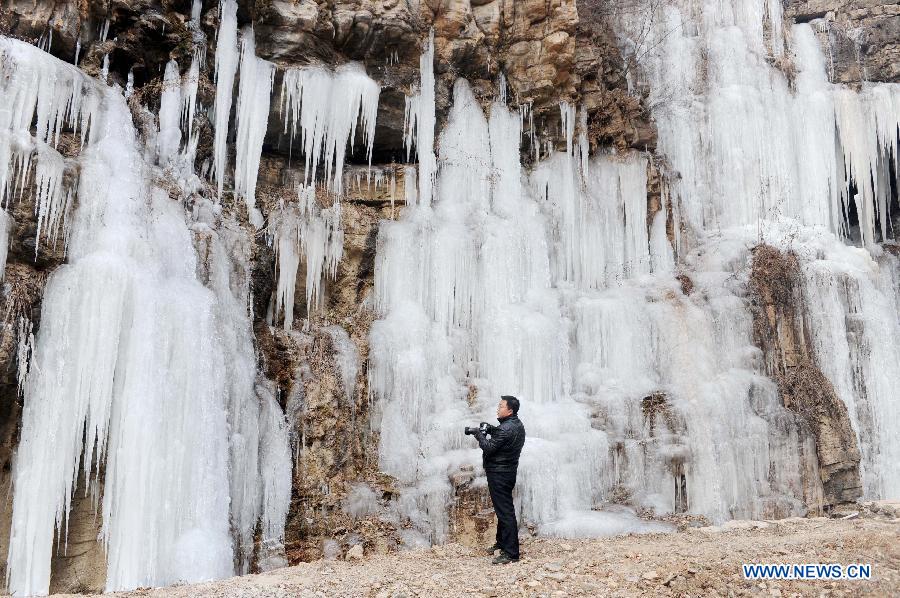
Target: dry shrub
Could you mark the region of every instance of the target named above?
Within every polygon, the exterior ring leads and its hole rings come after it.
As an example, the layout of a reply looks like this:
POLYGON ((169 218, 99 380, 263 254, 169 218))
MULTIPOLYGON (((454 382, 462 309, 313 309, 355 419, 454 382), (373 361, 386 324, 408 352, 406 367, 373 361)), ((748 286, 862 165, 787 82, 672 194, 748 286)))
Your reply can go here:
POLYGON ((750 289, 766 304, 773 304, 777 306, 789 306, 793 304, 794 289, 799 277, 799 264, 796 254, 789 252, 784 253, 768 244, 762 244, 755 247, 752 251, 753 256, 750 280, 750 289))

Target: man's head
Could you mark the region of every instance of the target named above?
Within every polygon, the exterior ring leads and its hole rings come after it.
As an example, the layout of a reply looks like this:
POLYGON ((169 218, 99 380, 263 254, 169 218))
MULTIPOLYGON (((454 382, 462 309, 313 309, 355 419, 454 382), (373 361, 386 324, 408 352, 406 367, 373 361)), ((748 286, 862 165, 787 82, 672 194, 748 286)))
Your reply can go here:
POLYGON ((502 419, 502 418, 517 414, 520 405, 519 401, 516 397, 504 395, 502 396, 497 409, 497 415, 498 419, 502 419))

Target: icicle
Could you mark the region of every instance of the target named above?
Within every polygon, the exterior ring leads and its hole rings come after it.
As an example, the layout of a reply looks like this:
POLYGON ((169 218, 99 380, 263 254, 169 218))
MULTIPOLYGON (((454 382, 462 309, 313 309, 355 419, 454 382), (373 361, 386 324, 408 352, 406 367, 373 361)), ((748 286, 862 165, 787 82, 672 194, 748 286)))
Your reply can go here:
POLYGON ((227 139, 233 92, 234 79, 238 64, 237 27, 237 3, 233 0, 223 0, 220 5, 220 21, 215 58, 216 88, 213 157, 214 169, 219 199, 221 199, 224 186, 225 172, 227 160, 227 139))
POLYGON ((129 99, 133 95, 134 89, 134 79, 133 68, 130 68, 127 76, 126 87, 124 91, 124 98, 129 99))
MULTIPOLYGON (((196 53, 192 60, 190 68, 186 75, 182 84, 181 95, 183 103, 181 113, 182 124, 186 126, 188 139, 192 137, 193 131, 193 122, 196 110, 200 71, 200 61, 196 53)), ((199 0, 195 0, 196 5, 199 0)))
POLYGON ((776 57, 784 56, 783 8, 781 0, 766 0, 767 12, 767 17, 770 27, 771 32, 770 39, 772 54, 776 57))
POLYGON ((17 365, 17 381, 18 393, 20 397, 23 395, 27 378, 30 371, 31 362, 34 352, 34 338, 32 322, 21 315, 18 320, 17 327, 16 341, 17 349, 16 361, 17 365))
POLYGON ((355 422, 356 406, 356 393, 357 377, 359 370, 359 351, 345 330, 336 324, 325 329, 330 336, 335 350, 335 361, 341 375, 341 381, 346 401, 351 413, 351 422, 355 422))
POLYGON ((165 165, 179 152, 181 139, 180 115, 182 107, 181 88, 181 80, 178 65, 174 60, 170 60, 167 64, 164 77, 158 118, 159 124, 159 133, 157 139, 158 164, 165 165))
POLYGON ((571 156, 573 153, 576 120, 576 107, 568 102, 564 101, 560 102, 561 122, 561 134, 565 137, 566 143, 566 153, 571 156))
POLYGON ((258 229, 263 226, 263 217, 255 204, 255 192, 261 154, 268 121, 270 99, 275 67, 272 63, 256 57, 253 30, 248 27, 242 32, 241 69, 237 110, 236 162, 235 167, 235 193, 243 197, 246 203, 251 223, 258 229))
POLYGON ((101 71, 100 74, 100 80, 104 83, 108 83, 109 65, 109 55, 105 54, 103 58, 101 71))
POLYGON ((107 40, 110 24, 109 18, 106 18, 100 27, 99 34, 99 42, 104 44, 107 40))
POLYGON ((278 263, 278 279, 275 310, 276 314, 284 312, 284 330, 292 329, 294 300, 297 273, 301 256, 306 260, 306 292, 307 314, 311 313, 318 306, 321 299, 321 286, 323 278, 327 276, 332 279, 336 276, 338 265, 343 255, 343 230, 341 226, 341 216, 340 203, 336 201, 330 208, 320 209, 316 202, 315 187, 301 185, 298 189, 298 204, 285 205, 273 219, 276 224, 274 239, 278 263))
POLYGON ((900 126, 900 84, 867 84, 860 93, 847 89, 836 90, 835 105, 839 136, 843 157, 845 177, 843 183, 844 210, 848 210, 850 202, 854 201, 859 219, 860 233, 863 244, 868 245, 876 242, 876 231, 882 240, 888 238, 889 215, 888 210, 891 199, 891 190, 888 178, 890 157, 894 156, 895 164, 900 154, 897 131, 900 126), (858 190, 854 198, 850 196, 851 179, 858 190))
POLYGON ((497 100, 501 105, 506 105, 507 101, 507 95, 508 91, 507 86, 507 82, 505 74, 501 71, 497 79, 497 100))
POLYGON ((284 315, 283 325, 285 330, 290 330, 293 324, 296 280, 300 262, 299 231, 298 215, 296 211, 283 206, 277 217, 269 219, 276 223, 277 228, 274 233, 274 246, 278 267, 278 275, 275 299, 275 314, 283 311, 284 315))
POLYGON ((578 154, 580 158, 580 163, 581 173, 583 177, 589 177, 589 156, 590 148, 588 140, 588 136, 587 111, 583 104, 579 112, 578 150, 578 154))
POLYGON ((650 231, 649 243, 650 245, 650 261, 653 274, 668 273, 674 272, 674 254, 672 245, 668 238, 666 229, 667 219, 667 210, 665 202, 665 198, 663 196, 660 209, 653 218, 650 231))
POLYGON ((9 244, 9 238, 10 218, 5 210, 0 210, 0 283, 5 279, 5 269, 9 244))
POLYGON ((415 206, 417 201, 417 193, 416 189, 417 173, 415 166, 404 166, 404 203, 409 206, 415 206))
POLYGON ((415 205, 429 206, 432 201, 432 190, 437 168, 434 152, 434 139, 436 123, 435 100, 434 55, 434 32, 432 29, 420 60, 420 84, 418 94, 406 98, 404 122, 404 144, 407 149, 407 160, 409 160, 411 150, 414 145, 418 155, 418 197, 415 205))
POLYGON ((380 86, 367 76, 361 64, 349 63, 340 67, 333 73, 321 67, 308 67, 286 70, 282 84, 281 103, 286 133, 290 130, 291 141, 299 133, 305 159, 304 184, 313 184, 320 159, 324 161, 326 188, 339 196, 342 192, 344 162, 347 144, 353 145, 358 120, 366 139, 367 157, 371 163, 380 86))
POLYGON ((63 188, 63 183, 65 164, 63 157, 54 150, 46 146, 40 145, 37 151, 35 174, 36 199, 35 206, 37 217, 35 252, 36 258, 42 236, 51 239, 54 247, 60 224, 64 222, 69 205, 69 192, 63 188))
POLYGON ((76 41, 76 47, 73 65, 78 66, 80 55, 81 49, 80 36, 76 41))
POLYGON ((292 485, 291 457, 289 437, 289 427, 272 391, 256 386, 261 403, 260 424, 260 448, 259 467, 262 479, 261 518, 260 524, 262 549, 259 556, 259 567, 261 572, 287 566, 284 545, 285 524, 290 504, 292 485))

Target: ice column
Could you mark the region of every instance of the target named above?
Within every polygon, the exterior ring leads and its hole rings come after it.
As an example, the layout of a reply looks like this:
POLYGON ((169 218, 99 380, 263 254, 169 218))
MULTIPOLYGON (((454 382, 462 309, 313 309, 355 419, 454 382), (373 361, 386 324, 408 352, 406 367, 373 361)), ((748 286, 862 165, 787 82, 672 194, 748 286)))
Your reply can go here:
POLYGON ((434 55, 434 32, 431 30, 424 50, 420 57, 420 83, 418 93, 407 97, 404 118, 405 143, 408 158, 414 145, 418 156, 418 195, 417 202, 423 205, 431 205, 432 193, 437 166, 434 150, 434 139, 436 124, 435 100, 434 55))
POLYGON ((235 192, 244 198, 251 221, 257 229, 263 225, 263 217, 255 204, 255 191, 263 142, 268 124, 269 106, 275 68, 274 64, 256 57, 253 29, 248 27, 242 34, 240 83, 237 111, 236 161, 235 170, 235 192))
POLYGON ((5 279, 5 269, 9 244, 9 229, 11 224, 9 216, 5 210, 0 210, 0 283, 5 279))
POLYGON ((181 79, 178 66, 174 60, 170 60, 166 67, 163 83, 163 90, 161 96, 161 103, 158 117, 159 121, 159 132, 157 140, 158 162, 164 166, 180 149, 181 135, 181 113, 182 109, 181 86, 181 79))
POLYGON ((213 152, 215 179, 218 186, 218 195, 221 199, 224 184, 227 155, 227 139, 233 92, 235 74, 238 66, 237 25, 237 5, 235 0, 223 0, 220 5, 220 22, 215 56, 216 78, 215 120, 214 124, 215 130, 213 152))

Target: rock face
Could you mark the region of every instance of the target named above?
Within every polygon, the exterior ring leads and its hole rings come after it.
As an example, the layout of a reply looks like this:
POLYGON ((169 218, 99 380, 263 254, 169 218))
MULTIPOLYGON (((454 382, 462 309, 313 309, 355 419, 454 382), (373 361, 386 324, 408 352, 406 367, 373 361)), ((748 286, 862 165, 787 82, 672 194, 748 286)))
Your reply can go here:
POLYGON ((856 500, 863 494, 860 476, 860 453, 847 409, 836 393, 831 383, 816 365, 806 339, 802 312, 797 308, 803 304, 798 277, 799 264, 795 255, 782 253, 768 244, 754 247, 750 288, 754 296, 753 314, 755 343, 763 350, 767 374, 777 382, 783 405, 799 415, 815 441, 819 467, 819 480, 807 475, 803 481, 807 506, 813 511, 856 500), (820 484, 823 498, 818 500, 820 484))
POLYGON ((418 59, 422 42, 433 27, 434 33, 439 118, 444 118, 449 107, 452 86, 457 77, 466 77, 484 102, 493 97, 496 78, 503 72, 516 103, 533 105, 538 135, 559 141, 559 101, 582 101, 588 113, 593 144, 653 149, 655 134, 641 99, 627 95, 622 61, 611 30, 596 2, 567 0, 456 0, 367 2, 355 0, 323 4, 308 0, 295 3, 277 0, 247 7, 247 14, 254 13, 259 55, 281 65, 316 63, 338 64, 354 59, 365 63, 369 73, 381 80, 383 87, 375 152, 377 156, 399 158, 404 96, 418 82, 418 59))
MULTIPOLYGON (((239 24, 254 24, 258 54, 282 68, 317 63, 332 65, 359 60, 382 86, 373 162, 396 171, 396 186, 402 190, 403 135, 405 96, 417 86, 419 54, 430 29, 434 31, 438 121, 445 121, 455 78, 466 76, 482 103, 491 100, 499 74, 504 72, 514 103, 531 106, 536 143, 560 143, 560 101, 584 105, 592 150, 655 150, 657 133, 640 90, 629 90, 629 76, 608 17, 619 2, 604 0, 244 0, 239 3, 239 24)), ((292 562, 322 557, 327 541, 339 542, 346 556, 398 548, 402 522, 350 516, 340 506, 350 481, 366 480, 382 498, 393 493, 390 479, 378 473, 378 439, 368 392, 366 364, 376 241, 380 220, 396 217, 398 204, 385 191, 351 190, 343 197, 344 255, 334 280, 325 283, 323 308, 311 312, 306 330, 286 333, 266 320, 275 286, 275 254, 260 234, 253 248, 254 327, 261 370, 275 383, 294 432, 296 458, 286 544, 292 562), (340 373, 335 339, 325 329, 340 325, 358 350, 360 369, 349 385, 340 373)), ((165 63, 174 58, 185 72, 198 34, 210 41, 198 97, 205 107, 213 105, 215 33, 218 22, 216 2, 204 1, 199 30, 189 27, 190 3, 183 0, 95 1, 6 0, 0 10, 0 33, 44 45, 52 54, 97 76, 107 59, 110 80, 124 87, 131 72, 135 88, 130 107, 137 116, 144 105, 157 112, 165 63)), ((790 259, 762 246, 754 255, 757 342, 766 356, 766 372, 778 381, 784 405, 801 416, 819 459, 819 471, 807 474, 804 493, 812 510, 859 497, 859 453, 846 410, 813 361, 806 344, 802 319, 793 307, 797 292, 790 259)), ((65 258, 63 238, 54 245, 43 240, 36 257, 34 202, 28 192, 10 202, 14 222, 0 312, 7 314, 0 338, 0 490, 7 490, 21 411, 17 388, 17 351, 24 339, 17 328, 19 314, 39 327, 41 292, 46 279, 65 258)), ((824 18, 827 38, 833 50, 833 80, 857 84, 865 80, 900 81, 900 5, 870 0, 786 0, 786 17, 798 21, 824 18)), ((94 542, 99 523, 92 515, 90 500, 79 500, 69 524, 70 552, 56 561, 53 588, 70 592, 103 589, 103 556, 94 542)), ((289 148, 276 125, 268 130, 259 177, 258 202, 265 217, 282 201, 296 198, 290 178, 289 148)), ((454 534, 479 544, 492 535, 484 491, 469 486, 467 472, 457 473, 454 534)), ((212 128, 205 109, 194 120, 199 133, 198 167, 211 156, 212 128)), ((0 555, 9 541, 9 501, 0 512, 0 555)), ((662 209, 658 175, 651 210, 662 209)), ((295 304, 297 322, 307 317, 305 300, 295 304)), ((365 162, 359 145, 350 162, 365 162)), ((297 282, 297 297, 304 297, 303 275, 297 282)), ((687 295, 693 283, 685 276, 681 283, 687 295)))

